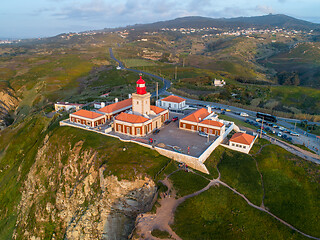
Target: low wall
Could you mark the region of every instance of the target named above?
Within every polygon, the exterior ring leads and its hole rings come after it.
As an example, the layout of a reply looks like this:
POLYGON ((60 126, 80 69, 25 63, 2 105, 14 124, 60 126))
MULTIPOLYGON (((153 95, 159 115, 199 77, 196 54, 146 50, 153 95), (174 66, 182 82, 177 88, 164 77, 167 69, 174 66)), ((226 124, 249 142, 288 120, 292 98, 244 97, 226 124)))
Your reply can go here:
POLYGON ((192 168, 207 174, 209 174, 209 172, 206 167, 202 162, 200 162, 198 158, 194 157, 184 154, 176 152, 158 147, 155 147, 155 150, 161 154, 176 161, 185 163, 192 168))
POLYGON ((202 163, 204 163, 208 157, 209 157, 216 147, 218 147, 221 143, 234 128, 235 125, 232 123, 228 129, 226 130, 224 134, 220 136, 199 156, 199 161, 202 163))

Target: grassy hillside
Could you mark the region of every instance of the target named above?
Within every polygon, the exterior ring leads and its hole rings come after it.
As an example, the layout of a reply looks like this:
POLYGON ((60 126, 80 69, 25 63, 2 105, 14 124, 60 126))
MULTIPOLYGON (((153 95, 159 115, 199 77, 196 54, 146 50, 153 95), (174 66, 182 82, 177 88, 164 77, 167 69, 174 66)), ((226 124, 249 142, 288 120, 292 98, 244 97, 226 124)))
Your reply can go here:
MULTIPOLYGON (((268 144, 265 140, 258 140, 251 152, 255 155, 251 156, 218 147, 214 154, 214 158, 210 157, 205 163, 210 170, 218 167, 221 173, 221 180, 247 197, 250 201, 259 206, 263 201, 266 208, 271 212, 307 234, 319 237, 319 200, 320 166, 307 162, 276 146, 268 144), (262 153, 257 153, 263 145, 262 153)), ((307 239, 301 235, 291 230, 268 215, 250 207, 243 199, 221 185, 217 187, 213 187, 197 196, 189 199, 179 206, 175 215, 175 220, 173 226, 174 231, 183 239, 193 239, 197 238, 206 239, 252 239, 258 237, 262 239, 307 239)))

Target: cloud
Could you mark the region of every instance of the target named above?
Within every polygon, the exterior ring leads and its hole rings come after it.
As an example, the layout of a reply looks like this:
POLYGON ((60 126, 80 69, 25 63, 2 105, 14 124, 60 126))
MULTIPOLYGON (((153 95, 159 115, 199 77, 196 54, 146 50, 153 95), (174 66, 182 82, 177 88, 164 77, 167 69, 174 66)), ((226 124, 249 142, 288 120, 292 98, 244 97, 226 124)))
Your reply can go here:
POLYGON ((264 5, 260 5, 256 6, 255 10, 259 13, 267 14, 272 13, 274 13, 275 12, 272 7, 264 5))

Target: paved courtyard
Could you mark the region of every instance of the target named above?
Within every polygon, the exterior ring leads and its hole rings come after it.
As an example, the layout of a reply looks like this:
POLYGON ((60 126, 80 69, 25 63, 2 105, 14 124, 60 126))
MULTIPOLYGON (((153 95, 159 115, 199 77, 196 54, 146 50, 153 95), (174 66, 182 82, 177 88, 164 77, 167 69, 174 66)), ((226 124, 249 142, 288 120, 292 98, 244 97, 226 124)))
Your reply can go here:
MULTIPOLYGON (((151 138, 156 141, 153 143, 158 146, 163 147, 170 150, 173 150, 173 147, 176 146, 181 149, 182 153, 188 154, 188 145, 190 148, 189 155, 196 157, 199 157, 209 146, 217 137, 213 136, 210 136, 209 139, 205 137, 199 136, 197 132, 192 132, 184 130, 179 129, 179 121, 175 121, 177 122, 172 122, 160 128, 160 132, 155 135, 151 133, 144 137, 131 137, 121 134, 116 133, 112 131, 111 134, 119 136, 123 139, 131 139, 139 141, 143 141, 147 143, 150 137, 151 138)), ((174 113, 170 113, 170 120, 174 116, 178 116, 180 120, 185 115, 174 113)))

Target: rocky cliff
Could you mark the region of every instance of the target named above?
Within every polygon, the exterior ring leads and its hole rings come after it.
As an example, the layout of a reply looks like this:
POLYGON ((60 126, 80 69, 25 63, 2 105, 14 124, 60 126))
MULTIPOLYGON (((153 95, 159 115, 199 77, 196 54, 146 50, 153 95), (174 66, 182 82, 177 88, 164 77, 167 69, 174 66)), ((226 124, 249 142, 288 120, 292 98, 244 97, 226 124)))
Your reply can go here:
POLYGON ((106 174, 107 168, 98 152, 93 148, 84 147, 85 141, 70 142, 66 145, 56 137, 51 137, 47 135, 44 139, 42 146, 37 153, 35 161, 30 170, 22 190, 22 195, 18 210, 18 216, 13 237, 15 239, 114 239, 127 239, 134 226, 135 219, 138 214, 150 210, 150 206, 156 191, 156 186, 150 178, 140 175, 135 177, 133 181, 125 180, 120 180, 115 176, 106 174))
POLYGON ((14 110, 16 107, 18 103, 18 100, 14 95, 13 91, 9 89, 0 89, 0 130, 1 130, 10 124, 10 121, 9 112, 14 110))

